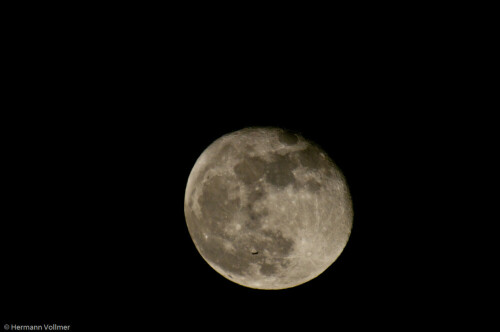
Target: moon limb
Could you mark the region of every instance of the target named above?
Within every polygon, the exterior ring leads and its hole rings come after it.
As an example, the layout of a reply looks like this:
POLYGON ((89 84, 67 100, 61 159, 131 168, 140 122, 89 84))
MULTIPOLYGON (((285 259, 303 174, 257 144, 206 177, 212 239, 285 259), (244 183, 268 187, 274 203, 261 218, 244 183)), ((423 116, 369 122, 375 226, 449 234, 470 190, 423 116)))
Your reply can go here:
POLYGON ((352 226, 352 204, 347 186, 341 172, 322 150, 299 135, 290 133, 278 128, 246 128, 219 138, 204 151, 195 164, 189 177, 185 195, 185 212, 188 229, 195 245, 206 262, 220 274, 232 281, 247 287, 263 289, 280 289, 294 287, 315 278, 330 266, 341 253, 348 240, 352 226))

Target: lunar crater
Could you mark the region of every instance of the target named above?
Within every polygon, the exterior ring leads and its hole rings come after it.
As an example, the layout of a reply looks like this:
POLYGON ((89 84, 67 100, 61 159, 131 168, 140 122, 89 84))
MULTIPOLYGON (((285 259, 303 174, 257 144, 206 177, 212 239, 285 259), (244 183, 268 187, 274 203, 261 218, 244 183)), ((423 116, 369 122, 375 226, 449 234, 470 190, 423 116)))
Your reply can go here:
POLYGON ((278 140, 282 143, 286 145, 295 145, 298 141, 298 137, 294 133, 284 130, 279 133, 278 140))

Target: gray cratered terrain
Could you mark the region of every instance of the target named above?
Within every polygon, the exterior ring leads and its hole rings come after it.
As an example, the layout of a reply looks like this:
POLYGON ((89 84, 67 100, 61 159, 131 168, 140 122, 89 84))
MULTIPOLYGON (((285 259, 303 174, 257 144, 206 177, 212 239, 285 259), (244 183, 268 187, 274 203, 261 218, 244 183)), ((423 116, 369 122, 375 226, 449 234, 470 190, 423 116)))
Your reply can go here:
POLYGON ((278 128, 246 128, 221 137, 214 142, 204 151, 196 162, 189 177, 185 194, 185 213, 188 229, 197 249, 210 266, 226 278, 243 286, 260 289, 280 289, 293 287, 311 280, 327 269, 339 256, 347 243, 351 231, 353 214, 350 194, 342 173, 322 149, 301 136, 278 128))

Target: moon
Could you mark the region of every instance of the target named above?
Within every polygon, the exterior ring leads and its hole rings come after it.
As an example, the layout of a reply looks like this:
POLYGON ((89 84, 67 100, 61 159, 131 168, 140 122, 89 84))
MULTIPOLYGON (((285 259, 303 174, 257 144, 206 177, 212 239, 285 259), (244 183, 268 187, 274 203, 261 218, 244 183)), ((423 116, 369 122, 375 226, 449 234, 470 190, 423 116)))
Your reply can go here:
POLYGON ((339 256, 348 242, 352 227, 353 212, 351 196, 342 172, 319 146, 298 134, 280 128, 268 127, 250 127, 222 136, 207 147, 197 160, 188 178, 185 194, 184 209, 188 231, 197 249, 205 261, 216 271, 229 280, 246 287, 258 289, 282 289, 294 287, 314 279, 328 268, 339 256))

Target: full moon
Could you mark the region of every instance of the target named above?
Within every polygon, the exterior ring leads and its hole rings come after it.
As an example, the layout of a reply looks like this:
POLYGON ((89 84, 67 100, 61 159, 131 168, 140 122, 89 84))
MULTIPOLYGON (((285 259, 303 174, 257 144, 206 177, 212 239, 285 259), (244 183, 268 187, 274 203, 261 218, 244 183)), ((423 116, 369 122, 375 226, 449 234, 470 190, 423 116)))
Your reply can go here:
POLYGON ((258 289, 282 289, 294 287, 314 279, 328 268, 339 256, 345 247, 351 233, 353 214, 351 196, 342 172, 319 146, 296 133, 274 127, 253 127, 243 129, 223 136, 215 141, 200 155, 189 176, 185 193, 184 210, 189 233, 197 249, 203 258, 213 269, 226 278, 243 286, 258 289))

